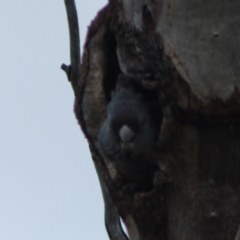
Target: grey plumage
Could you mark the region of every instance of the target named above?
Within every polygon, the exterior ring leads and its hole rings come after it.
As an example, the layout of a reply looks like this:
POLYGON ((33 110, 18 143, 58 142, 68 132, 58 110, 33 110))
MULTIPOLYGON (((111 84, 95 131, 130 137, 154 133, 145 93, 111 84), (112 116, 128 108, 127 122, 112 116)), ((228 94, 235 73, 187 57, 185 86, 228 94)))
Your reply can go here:
POLYGON ((107 117, 103 125, 100 130, 99 137, 99 142, 102 153, 110 160, 114 162, 119 172, 123 177, 125 184, 132 184, 142 185, 147 187, 152 184, 153 175, 157 168, 151 161, 154 153, 154 147, 159 135, 160 128, 162 117, 162 110, 155 93, 149 93, 140 87, 134 84, 133 80, 123 76, 120 76, 118 80, 115 92, 112 94, 112 98, 107 107, 107 117))

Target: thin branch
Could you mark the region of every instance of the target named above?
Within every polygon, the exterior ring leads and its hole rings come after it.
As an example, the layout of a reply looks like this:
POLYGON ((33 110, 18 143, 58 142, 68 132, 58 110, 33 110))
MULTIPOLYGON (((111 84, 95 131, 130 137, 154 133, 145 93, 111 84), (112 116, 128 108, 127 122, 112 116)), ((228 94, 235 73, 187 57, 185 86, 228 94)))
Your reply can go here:
POLYGON ((240 240, 240 225, 236 235, 234 240, 240 240))
POLYGON ((102 178, 101 174, 99 171, 97 165, 96 168, 98 174, 99 180, 101 187, 103 197, 105 206, 105 226, 110 240, 127 240, 129 239, 122 228, 119 216, 115 207, 112 201, 105 183, 103 179, 102 178))
POLYGON ((76 90, 77 82, 80 76, 81 58, 80 48, 80 44, 79 29, 77 12, 74 0, 64 0, 67 14, 69 28, 70 42, 70 55, 71 63, 68 67, 66 64, 62 64, 61 68, 64 70, 67 75, 69 81, 71 82, 74 93, 76 93, 76 90))
MULTIPOLYGON (((71 63, 70 65, 62 64, 61 68, 66 74, 68 79, 71 83, 76 96, 77 87, 77 83, 80 76, 81 66, 81 62, 79 30, 78 19, 76 8, 74 0, 64 0, 68 19, 69 30, 70 40, 70 53, 71 63)), ((128 238, 124 232, 121 226, 120 219, 108 193, 108 191, 104 181, 101 176, 98 170, 97 165, 96 168, 98 174, 103 196, 105 205, 105 223, 108 234, 111 240, 128 240, 128 238)))

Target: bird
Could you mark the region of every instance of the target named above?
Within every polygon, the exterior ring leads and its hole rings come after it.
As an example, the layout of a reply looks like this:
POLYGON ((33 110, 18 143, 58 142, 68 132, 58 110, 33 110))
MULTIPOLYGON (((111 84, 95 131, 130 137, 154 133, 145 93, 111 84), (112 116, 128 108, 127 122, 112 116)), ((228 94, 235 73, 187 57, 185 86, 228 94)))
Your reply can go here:
POLYGON ((107 117, 100 129, 99 134, 99 144, 101 152, 108 160, 114 163, 118 172, 122 177, 125 189, 130 189, 134 191, 143 190, 150 190, 153 186, 153 181, 154 173, 158 170, 158 166, 153 161, 154 151, 155 145, 158 140, 163 116, 162 108, 156 93, 146 91, 132 79, 124 75, 120 75, 117 81, 115 90, 112 94, 111 99, 107 106, 107 117))

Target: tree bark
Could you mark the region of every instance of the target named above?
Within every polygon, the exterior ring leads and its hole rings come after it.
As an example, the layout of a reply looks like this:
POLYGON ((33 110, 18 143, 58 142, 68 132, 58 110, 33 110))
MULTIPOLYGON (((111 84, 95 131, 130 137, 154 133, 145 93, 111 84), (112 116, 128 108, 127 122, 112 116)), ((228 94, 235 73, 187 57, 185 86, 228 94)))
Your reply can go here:
POLYGON ((110 197, 126 226, 130 239, 135 240, 239 240, 240 208, 240 95, 239 91, 240 81, 240 54, 238 53, 240 36, 239 26, 240 22, 240 3, 236 0, 226 2, 197 0, 193 1, 159 0, 111 0, 91 24, 85 45, 81 73, 76 88, 75 114, 88 140, 95 164, 107 188, 110 197), (157 89, 163 106, 164 116, 154 158, 164 174, 155 177, 153 191, 127 194, 123 191, 115 166, 104 159, 99 150, 98 137, 99 130, 106 117, 106 107, 116 83, 117 77, 120 73, 133 77, 147 90, 157 89))

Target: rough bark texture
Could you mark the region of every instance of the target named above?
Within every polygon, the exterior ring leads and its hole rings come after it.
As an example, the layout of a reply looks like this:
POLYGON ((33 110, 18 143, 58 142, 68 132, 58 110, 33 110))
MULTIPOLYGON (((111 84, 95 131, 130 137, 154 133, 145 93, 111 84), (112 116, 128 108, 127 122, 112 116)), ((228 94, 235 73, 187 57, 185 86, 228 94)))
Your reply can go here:
POLYGON ((240 65, 239 43, 240 3, 236 0, 226 2, 197 0, 193 1, 159 0, 111 0, 109 4, 100 12, 90 26, 84 50, 81 75, 76 91, 75 113, 85 134, 88 139, 94 162, 107 187, 108 191, 117 210, 126 225, 131 240, 235 240, 239 239, 240 207, 240 127, 239 123, 240 103, 239 87, 240 65), (106 117, 106 106, 110 98, 110 94, 120 72, 138 79, 138 83, 150 91, 158 89, 160 98, 163 103, 164 117, 154 159, 165 174, 155 178, 155 187, 151 192, 130 194, 124 193, 115 166, 104 160, 99 151, 98 136, 99 130, 106 117))

